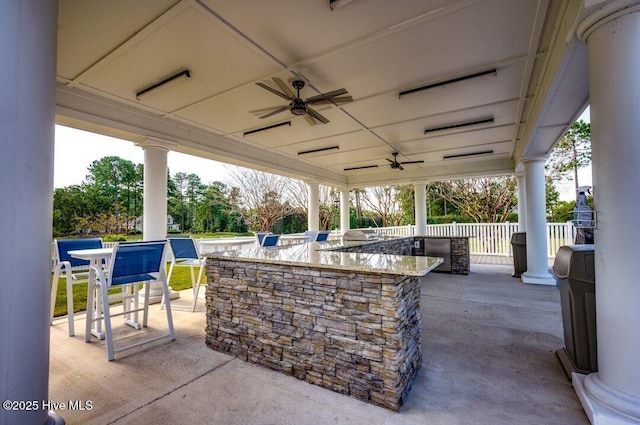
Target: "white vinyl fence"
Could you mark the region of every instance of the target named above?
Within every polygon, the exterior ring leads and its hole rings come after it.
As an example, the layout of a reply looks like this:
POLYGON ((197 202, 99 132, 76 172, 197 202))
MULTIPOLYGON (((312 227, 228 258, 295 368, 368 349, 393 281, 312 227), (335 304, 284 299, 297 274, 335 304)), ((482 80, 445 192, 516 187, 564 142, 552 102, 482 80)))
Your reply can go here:
MULTIPOLYGON (((470 254, 512 256, 511 235, 519 230, 517 223, 453 223, 448 224, 427 225, 427 236, 464 236, 469 237, 470 254)), ((566 223, 547 223, 547 234, 548 256, 553 258, 560 247, 564 245, 570 245, 574 243, 576 230, 571 221, 566 223)), ((381 235, 411 236, 415 234, 415 225, 402 226, 375 228, 376 232, 381 235)))
MULTIPOLYGON (((511 235, 519 230, 517 223, 454 223, 447 224, 427 225, 427 236, 464 236, 469 237, 470 254, 512 256, 511 235)), ((564 245, 570 245, 574 243, 576 230, 572 222, 564 223, 547 223, 547 241, 549 258, 554 258, 559 248, 564 245)), ((410 225, 406 226, 382 227, 373 229, 378 234, 384 236, 413 236, 415 232, 415 226, 410 225)), ((52 269, 56 266, 55 250, 52 243, 52 269)), ((114 246, 115 242, 104 242, 103 247, 109 248, 114 246)), ((170 250, 166 260, 170 260, 170 250)), ((338 234, 331 234, 332 238, 338 234)))

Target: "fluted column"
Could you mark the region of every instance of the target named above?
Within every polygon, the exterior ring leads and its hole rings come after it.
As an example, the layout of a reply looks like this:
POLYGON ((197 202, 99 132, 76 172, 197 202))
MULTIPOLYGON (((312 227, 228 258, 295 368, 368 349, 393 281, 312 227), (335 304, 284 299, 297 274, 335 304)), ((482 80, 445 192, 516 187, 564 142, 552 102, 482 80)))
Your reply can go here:
POLYGON ((594 199, 597 222, 594 234, 595 244, 595 277, 598 366, 598 372, 584 377, 574 374, 574 387, 592 423, 620 424, 640 423, 640 370, 638 363, 640 356, 640 286, 638 282, 638 244, 640 229, 637 224, 640 201, 637 195, 640 178, 640 64, 640 1, 608 1, 578 27, 578 37, 587 44, 589 61, 593 181, 594 185, 594 199))

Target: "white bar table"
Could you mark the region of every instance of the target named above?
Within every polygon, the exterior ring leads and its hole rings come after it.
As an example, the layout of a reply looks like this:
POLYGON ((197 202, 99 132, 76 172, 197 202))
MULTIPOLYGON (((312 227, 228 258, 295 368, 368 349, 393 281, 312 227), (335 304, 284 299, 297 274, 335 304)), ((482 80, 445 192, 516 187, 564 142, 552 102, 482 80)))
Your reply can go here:
POLYGON ((93 335, 100 339, 104 339, 104 332, 102 331, 101 312, 99 293, 96 296, 95 285, 95 273, 92 267, 98 267, 104 261, 109 260, 112 256, 114 248, 96 248, 92 249, 73 250, 69 251, 69 255, 74 258, 90 261, 90 266, 87 293, 87 316, 85 334, 85 341, 90 343, 90 336, 93 335), (96 308, 94 312, 94 302, 96 302, 96 308), (95 327, 90 326, 95 321, 95 327))

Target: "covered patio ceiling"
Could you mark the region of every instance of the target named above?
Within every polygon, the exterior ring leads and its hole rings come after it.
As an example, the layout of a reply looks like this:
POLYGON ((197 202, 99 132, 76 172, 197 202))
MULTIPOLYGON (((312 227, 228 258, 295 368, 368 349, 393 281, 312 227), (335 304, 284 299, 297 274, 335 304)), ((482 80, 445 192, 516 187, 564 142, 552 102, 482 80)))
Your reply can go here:
POLYGON ((181 152, 342 188, 513 173, 522 158, 545 155, 588 103, 587 47, 575 39, 575 27, 583 14, 582 1, 538 0, 339 0, 239 0, 231 1, 209 0, 59 0, 56 123, 139 142, 149 139, 181 152), (344 87, 353 102, 313 106, 329 123, 310 125, 306 118, 287 111, 262 119, 249 111, 289 103, 255 83, 262 82, 279 91, 273 76, 287 83, 296 78, 307 82, 300 95, 302 99, 344 87), (189 74, 137 97, 137 93, 170 76, 188 70, 189 74), (398 152, 398 161, 425 161, 403 166, 404 170, 390 167, 393 152, 398 152), (401 92, 424 88, 402 96, 401 92), (299 153, 328 148, 314 153, 299 153))

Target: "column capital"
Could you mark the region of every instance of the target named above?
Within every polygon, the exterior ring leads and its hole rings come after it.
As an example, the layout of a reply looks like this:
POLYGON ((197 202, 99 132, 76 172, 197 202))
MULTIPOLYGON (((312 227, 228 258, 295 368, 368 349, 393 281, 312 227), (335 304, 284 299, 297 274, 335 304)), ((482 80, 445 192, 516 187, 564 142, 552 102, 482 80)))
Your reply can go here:
POLYGON ((546 154, 541 156, 538 156, 522 158, 520 162, 523 164, 532 163, 538 163, 542 162, 542 163, 546 162, 547 158, 546 154))
POLYGON ((586 17, 578 26, 576 30, 576 35, 579 40, 584 43, 587 43, 590 35, 599 28, 609 22, 624 15, 640 11, 640 0, 614 0, 605 3, 605 4, 586 17))
POLYGON ((161 149, 167 151, 167 152, 179 145, 175 142, 171 142, 153 137, 148 135, 147 137, 140 141, 135 142, 135 145, 140 147, 145 150, 150 148, 161 149))

